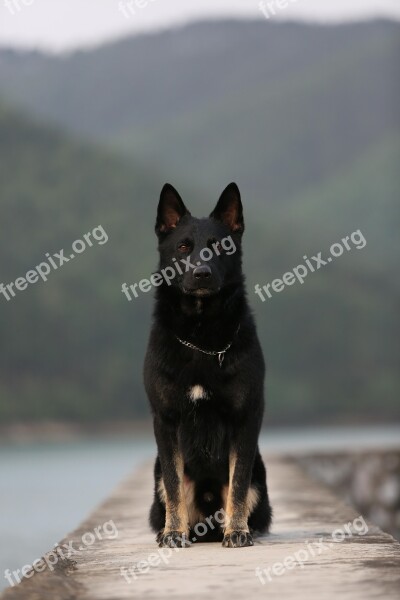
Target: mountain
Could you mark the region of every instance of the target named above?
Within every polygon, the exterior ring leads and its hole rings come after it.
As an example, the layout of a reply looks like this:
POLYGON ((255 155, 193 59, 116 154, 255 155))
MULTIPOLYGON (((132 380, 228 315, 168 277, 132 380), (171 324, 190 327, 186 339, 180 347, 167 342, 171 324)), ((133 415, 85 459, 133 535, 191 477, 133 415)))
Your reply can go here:
POLYGON ((130 156, 138 156, 164 169, 171 179, 183 178, 211 190, 236 177, 249 195, 259 202, 269 201, 278 206, 297 197, 300 190, 323 180, 394 131, 399 131, 400 82, 398 75, 400 24, 382 21, 329 26, 260 21, 205 22, 159 33, 128 38, 96 49, 77 52, 62 57, 6 50, 0 51, 0 88, 5 96, 22 107, 73 132, 110 143, 130 156))
POLYGON ((208 215, 228 181, 237 180, 242 190, 246 225, 244 248, 246 279, 268 364, 267 417, 270 423, 399 419, 398 348, 394 334, 399 325, 397 268, 400 182, 398 23, 376 22, 328 27, 257 22, 201 23, 170 31, 129 39, 62 57, 0 49, 0 268, 0 283, 14 281, 43 260, 101 224, 110 238, 106 244, 93 246, 49 276, 49 281, 32 285, 8 302, 0 295, 0 417, 4 420, 59 418, 82 420, 125 418, 148 414, 140 373, 151 316, 151 294, 143 294, 129 304, 121 292, 121 283, 137 283, 156 267, 156 242, 153 231, 158 192, 166 179, 177 186, 193 215, 208 215), (256 284, 266 285, 320 252, 327 258, 330 246, 358 230, 366 238, 365 248, 353 248, 298 283, 262 302, 253 291, 256 284))
POLYGON ((135 169, 109 153, 72 139, 52 129, 40 125, 3 106, 0 110, 0 283, 13 282, 44 261, 64 248, 66 257, 70 256, 72 243, 100 225, 109 237, 106 243, 94 243, 81 254, 50 273, 46 282, 40 280, 8 301, 0 294, 0 351, 2 358, 0 369, 0 419, 4 421, 42 418, 87 419, 94 420, 143 413, 146 405, 141 384, 141 359, 147 331, 139 324, 150 321, 150 306, 143 297, 130 305, 121 292, 122 282, 142 279, 156 264, 152 231, 154 203, 163 181, 153 169, 151 174, 138 164, 135 169))

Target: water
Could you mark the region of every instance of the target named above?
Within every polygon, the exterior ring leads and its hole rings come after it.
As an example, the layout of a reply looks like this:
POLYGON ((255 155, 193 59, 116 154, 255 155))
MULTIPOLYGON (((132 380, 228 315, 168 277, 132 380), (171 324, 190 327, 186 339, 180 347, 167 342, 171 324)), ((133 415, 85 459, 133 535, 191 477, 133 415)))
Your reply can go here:
POLYGON ((155 446, 152 440, 124 440, 85 441, 57 444, 44 444, 38 443, 19 446, 12 445, 0 447, 0 590, 8 585, 4 577, 5 569, 15 570, 33 562, 71 531, 92 511, 95 506, 108 496, 111 490, 140 463, 155 455, 155 446))
MULTIPOLYGON (((109 495, 113 487, 145 460, 155 456, 155 445, 152 439, 130 437, 121 439, 87 440, 56 444, 36 443, 0 446, 0 589, 8 585, 3 575, 6 569, 15 570, 33 562, 71 531, 104 499, 109 495)), ((400 447, 400 427, 387 427, 354 429, 348 428, 281 429, 270 431, 262 435, 261 447, 268 452, 286 453, 310 451, 343 451, 347 450, 400 447)))

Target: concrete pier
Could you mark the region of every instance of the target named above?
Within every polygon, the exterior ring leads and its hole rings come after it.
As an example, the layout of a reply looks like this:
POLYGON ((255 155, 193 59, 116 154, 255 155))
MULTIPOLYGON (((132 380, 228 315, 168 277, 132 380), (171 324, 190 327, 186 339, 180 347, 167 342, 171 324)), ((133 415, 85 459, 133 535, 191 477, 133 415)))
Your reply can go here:
POLYGON ((71 556, 60 557, 52 568, 33 573, 19 585, 4 591, 1 600, 75 600, 172 599, 189 598, 197 600, 259 598, 286 600, 363 600, 374 599, 397 600, 400 596, 400 544, 391 537, 366 521, 325 487, 311 479, 296 462, 289 458, 266 456, 269 489, 274 510, 274 520, 271 534, 255 540, 255 545, 249 548, 227 549, 218 544, 197 543, 186 549, 159 549, 147 522, 152 493, 152 465, 146 464, 118 487, 100 507, 72 533, 59 543, 61 548, 71 543, 75 549, 83 548, 71 556), (93 541, 93 531, 111 520, 119 534, 93 541))

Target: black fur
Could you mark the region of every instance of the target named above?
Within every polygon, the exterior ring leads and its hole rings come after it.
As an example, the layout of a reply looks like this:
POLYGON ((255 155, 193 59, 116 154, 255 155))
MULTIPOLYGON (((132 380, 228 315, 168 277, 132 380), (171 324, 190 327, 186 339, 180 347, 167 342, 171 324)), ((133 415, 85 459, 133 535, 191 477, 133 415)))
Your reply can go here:
POLYGON ((175 460, 177 456, 183 459, 185 485, 194 482, 194 502, 203 519, 214 514, 223 507, 223 490, 229 487, 230 454, 237 457, 232 490, 232 522, 241 526, 229 532, 216 522, 201 539, 205 541, 224 540, 224 545, 232 547, 252 545, 251 531, 266 532, 270 526, 271 512, 267 490, 265 468, 258 449, 258 438, 263 414, 264 362, 253 318, 246 299, 242 269, 241 241, 244 225, 240 192, 234 183, 227 187, 209 218, 198 219, 191 216, 175 189, 168 184, 162 189, 155 229, 159 239, 160 271, 190 257, 190 263, 197 268, 186 270, 181 262, 183 273, 176 276, 168 286, 165 282, 157 288, 154 320, 145 361, 144 376, 146 389, 152 409, 158 452, 154 470, 155 486, 154 500, 150 513, 150 523, 160 545, 174 545, 183 533, 187 533, 186 524, 177 516, 182 498, 179 491, 181 476, 175 460), (257 491, 258 501, 244 524, 241 515, 250 485, 257 491), (178 338, 206 351, 219 351, 232 344, 223 356, 221 366, 218 356, 205 354, 182 344, 178 338), (208 395, 194 402, 187 394, 195 386, 201 386, 208 395), (162 477, 172 517, 166 529, 166 500, 158 489, 162 477), (200 251, 209 247, 214 253, 210 261, 201 260, 200 251), (224 248, 219 245, 224 240, 224 248))

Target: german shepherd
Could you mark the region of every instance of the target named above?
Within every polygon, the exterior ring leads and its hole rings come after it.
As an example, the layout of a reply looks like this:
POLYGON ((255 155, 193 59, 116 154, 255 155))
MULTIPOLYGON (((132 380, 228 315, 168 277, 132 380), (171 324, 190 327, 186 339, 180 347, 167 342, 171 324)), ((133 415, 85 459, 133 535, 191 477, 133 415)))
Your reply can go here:
POLYGON ((267 491, 265 467, 258 448, 258 440, 263 414, 264 361, 253 318, 247 302, 242 271, 241 241, 244 225, 240 193, 236 184, 231 183, 224 191, 209 218, 198 219, 191 216, 177 191, 168 183, 161 191, 155 228, 159 243, 159 274, 172 266, 176 274, 174 278, 164 279, 158 275, 154 316, 144 367, 144 380, 153 415, 154 429, 158 450, 154 471, 155 486, 153 503, 150 512, 150 523, 160 547, 185 547, 196 541, 222 541, 222 546, 231 548, 253 546, 252 534, 268 532, 272 514, 267 491))

